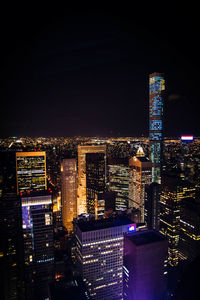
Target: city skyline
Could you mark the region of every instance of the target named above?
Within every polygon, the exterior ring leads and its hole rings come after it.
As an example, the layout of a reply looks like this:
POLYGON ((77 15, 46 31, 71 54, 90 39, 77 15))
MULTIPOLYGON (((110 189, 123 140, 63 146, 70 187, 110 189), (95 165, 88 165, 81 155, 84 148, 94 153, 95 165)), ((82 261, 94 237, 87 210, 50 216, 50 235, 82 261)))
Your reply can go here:
POLYGON ((197 21, 184 6, 180 7, 175 7, 171 10, 164 9, 166 14, 156 15, 156 26, 151 23, 151 18, 144 15, 139 22, 127 11, 109 13, 101 10, 84 12, 70 11, 60 17, 56 11, 37 11, 24 15, 19 8, 8 16, 8 10, 6 10, 3 20, 6 29, 2 37, 2 66, 1 71, 3 88, 2 93, 3 105, 1 125, 1 137, 14 136, 73 136, 77 135, 88 136, 135 136, 148 135, 148 75, 154 72, 163 72, 166 80, 166 114, 164 122, 164 136, 177 136, 183 134, 199 135, 198 114, 198 70, 196 63, 198 56, 198 46, 195 39, 197 32, 197 21), (170 15, 174 22, 167 22, 170 15))

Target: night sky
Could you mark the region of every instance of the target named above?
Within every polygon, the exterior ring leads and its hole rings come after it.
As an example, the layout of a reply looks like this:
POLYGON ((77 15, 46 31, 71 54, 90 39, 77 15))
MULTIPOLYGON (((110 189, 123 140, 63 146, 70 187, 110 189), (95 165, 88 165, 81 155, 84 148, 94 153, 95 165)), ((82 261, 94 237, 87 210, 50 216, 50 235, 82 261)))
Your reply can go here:
POLYGON ((1 104, 0 137, 15 136, 72 136, 76 135, 91 136, 148 136, 148 77, 150 73, 160 72, 165 74, 166 84, 165 123, 165 136, 178 136, 182 134, 189 134, 200 135, 198 101, 199 103, 199 32, 198 9, 194 7, 192 9, 182 3, 181 6, 160 7, 158 13, 151 10, 140 8, 123 7, 116 9, 72 10, 68 8, 30 7, 24 6, 8 7, 2 8, 1 27, 1 104))

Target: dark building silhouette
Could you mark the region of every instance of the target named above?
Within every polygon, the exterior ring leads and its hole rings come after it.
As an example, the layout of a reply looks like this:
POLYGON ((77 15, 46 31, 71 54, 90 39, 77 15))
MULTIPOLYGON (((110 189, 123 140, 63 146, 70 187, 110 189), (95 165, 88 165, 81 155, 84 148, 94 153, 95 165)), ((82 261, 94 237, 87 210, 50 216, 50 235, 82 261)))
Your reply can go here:
POLYGON ((123 300, 136 300, 140 299, 145 300, 156 300, 165 299, 164 296, 166 295, 167 281, 166 274, 164 264, 167 254, 168 243, 166 238, 158 232, 153 230, 146 230, 148 231, 143 231, 125 235, 124 240, 124 264, 123 269, 124 289, 123 300))
POLYGON ((187 259, 188 261, 192 261, 197 257, 200 255, 200 202, 197 201, 193 198, 186 198, 181 201, 180 225, 179 253, 183 259, 187 259))
POLYGON ((16 178, 15 152, 9 151, 9 152, 0 152, 0 242, 0 292, 0 299, 8 300, 23 299, 24 295, 23 272, 23 258, 22 235, 21 212, 20 199, 17 195, 16 178))
POLYGON ((160 184, 153 182, 155 183, 153 183, 146 187, 146 191, 147 195, 145 203, 145 222, 148 228, 148 229, 152 229, 159 230, 159 215, 160 211, 159 208, 159 204, 160 198, 161 188, 160 184))
POLYGON ((87 210, 88 214, 94 215, 97 218, 101 217, 104 215, 105 205, 104 193, 106 188, 106 169, 105 154, 103 153, 87 153, 86 156, 86 194, 87 206, 87 210))

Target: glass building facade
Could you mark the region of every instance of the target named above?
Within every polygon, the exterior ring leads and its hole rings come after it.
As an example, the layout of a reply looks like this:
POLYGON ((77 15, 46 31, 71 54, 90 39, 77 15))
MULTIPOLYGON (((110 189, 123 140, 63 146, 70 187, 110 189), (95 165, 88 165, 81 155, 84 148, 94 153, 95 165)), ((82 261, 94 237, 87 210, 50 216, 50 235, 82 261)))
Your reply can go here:
POLYGON ((86 198, 87 200, 86 183, 86 154, 89 153, 104 153, 106 156, 106 146, 104 145, 78 145, 78 184, 77 213, 78 215, 82 214, 87 213, 87 203, 86 198))
POLYGON ((46 169, 46 152, 17 152, 16 155, 16 163, 17 185, 17 193, 21 192, 37 190, 44 190, 47 188, 46 169))
POLYGON ((22 214, 22 227, 23 233, 24 255, 25 286, 27 299, 39 299, 43 300, 48 299, 48 284, 53 279, 54 261, 53 231, 53 223, 52 200, 52 196, 43 193, 39 195, 29 195, 21 198, 22 214))
POLYGON ((105 193, 106 183, 106 167, 105 154, 103 153, 87 153, 86 156, 86 181, 87 203, 87 210, 88 214, 94 215, 97 218, 104 215, 105 206, 104 191, 105 193))
POLYGON ((113 192, 116 192, 115 209, 118 211, 122 211, 127 209, 128 208, 129 180, 129 171, 128 160, 126 159, 111 159, 108 161, 109 175, 109 190, 113 192))
POLYGON ((153 164, 152 171, 152 181, 154 182, 161 183, 161 163, 162 141, 163 135, 162 137, 163 124, 162 120, 163 110, 163 92, 165 89, 165 84, 164 75, 159 73, 154 73, 149 75, 149 127, 150 149, 150 154, 151 160, 153 164))

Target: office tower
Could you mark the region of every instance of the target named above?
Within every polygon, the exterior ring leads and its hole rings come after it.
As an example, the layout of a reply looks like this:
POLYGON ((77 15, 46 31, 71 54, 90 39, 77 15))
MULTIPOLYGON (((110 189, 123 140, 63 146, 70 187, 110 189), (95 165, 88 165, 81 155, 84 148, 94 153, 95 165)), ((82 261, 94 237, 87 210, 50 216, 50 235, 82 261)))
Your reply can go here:
POLYGON ((105 154, 103 153, 87 153, 86 156, 86 197, 87 213, 91 215, 94 215, 96 219, 97 218, 101 217, 104 215, 105 205, 104 193, 106 188, 106 171, 105 154))
POLYGON ((126 159, 114 159, 110 158, 108 162, 109 176, 109 190, 115 192, 116 192, 116 202, 115 209, 121 211, 126 210, 128 207, 128 197, 129 177, 129 171, 128 160, 126 159))
POLYGON ((16 155, 16 163, 17 185, 17 193, 27 191, 39 190, 43 190, 47 188, 46 169, 46 152, 38 151, 36 152, 17 152, 16 155))
POLYGON ((155 182, 154 182, 150 184, 146 189, 147 196, 145 200, 145 222, 148 228, 148 229, 152 229, 159 230, 159 205, 161 189, 161 185, 155 182))
POLYGON ((93 220, 85 222, 81 221, 74 223, 74 229, 76 245, 76 262, 88 290, 92 299, 114 299, 118 300, 123 298, 123 277, 122 273, 123 261, 123 257, 124 233, 131 232, 136 230, 136 225, 126 217, 111 218, 99 220, 93 220))
POLYGON ((179 247, 178 245, 179 251, 179 255, 181 259, 186 259, 190 261, 193 261, 196 257, 200 255, 200 202, 199 202, 193 198, 186 198, 181 201, 180 228, 180 234, 179 247))
POLYGON ((179 237, 180 225, 180 212, 181 200, 185 198, 189 198, 194 196, 195 192, 195 188, 187 183, 182 181, 175 176, 165 175, 163 178, 161 193, 160 200, 160 232, 167 236, 169 241, 168 254, 168 261, 171 266, 176 266, 178 263, 178 257, 179 259, 178 250, 179 237))
POLYGON ((76 159, 63 159, 61 167, 61 172, 62 180, 61 178, 62 192, 62 219, 63 225, 68 231, 72 231, 73 229, 73 223, 72 225, 73 218, 77 218, 77 176, 76 159))
POLYGON ((27 299, 39 299, 43 300, 48 299, 48 286, 54 275, 54 257, 53 234, 52 195, 48 195, 46 191, 41 192, 37 192, 25 195, 21 197, 22 215, 22 222, 24 246, 24 258, 25 280, 26 295, 27 299))
POLYGON ((124 264, 123 268, 124 286, 124 300, 140 299, 143 300, 158 300, 165 299, 166 294, 166 290, 167 284, 164 264, 167 254, 167 249, 168 243, 166 238, 158 232, 153 230, 146 230, 148 231, 143 231, 132 234, 125 235, 124 240, 124 264))
MULTIPOLYGON (((83 146, 79 145, 78 148, 78 190, 77 209, 77 214, 79 215, 85 213, 87 213, 86 191, 86 154, 89 153, 104 153, 106 157, 106 146, 104 145, 93 145, 83 146)), ((105 156, 105 160, 106 162, 106 158, 105 156)))
POLYGON ((163 134, 162 136, 163 123, 162 119, 163 113, 163 92, 165 89, 165 84, 164 75, 159 73, 154 73, 149 75, 149 127, 150 149, 150 157, 153 165, 152 168, 152 182, 156 182, 160 184, 161 182, 161 164, 162 148, 162 144, 163 134))
POLYGON ((16 192, 16 177, 15 154, 14 152, 1 152, 0 155, 0 298, 6 300, 23 299, 24 294, 23 283, 23 248, 21 218, 21 214, 20 199, 16 192))
POLYGON ((145 200, 147 196, 146 193, 146 187, 151 184, 152 180, 152 163, 144 156, 137 157, 135 156, 129 160, 130 173, 129 176, 129 207, 133 207, 140 210, 141 212, 141 222, 144 222, 144 215, 145 211, 144 210, 145 200))

